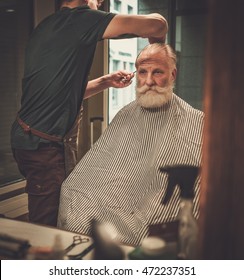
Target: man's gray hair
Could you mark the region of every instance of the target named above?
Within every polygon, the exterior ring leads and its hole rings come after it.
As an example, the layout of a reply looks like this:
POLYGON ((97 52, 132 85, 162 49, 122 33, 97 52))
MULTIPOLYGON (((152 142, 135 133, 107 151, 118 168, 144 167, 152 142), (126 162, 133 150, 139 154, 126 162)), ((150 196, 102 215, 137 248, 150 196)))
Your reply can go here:
POLYGON ((177 59, 176 54, 172 47, 170 45, 162 43, 154 43, 148 45, 141 50, 136 59, 135 66, 138 67, 140 63, 141 57, 144 53, 146 53, 150 55, 150 53, 161 52, 163 52, 168 59, 169 57, 170 62, 176 67, 176 65, 177 59))

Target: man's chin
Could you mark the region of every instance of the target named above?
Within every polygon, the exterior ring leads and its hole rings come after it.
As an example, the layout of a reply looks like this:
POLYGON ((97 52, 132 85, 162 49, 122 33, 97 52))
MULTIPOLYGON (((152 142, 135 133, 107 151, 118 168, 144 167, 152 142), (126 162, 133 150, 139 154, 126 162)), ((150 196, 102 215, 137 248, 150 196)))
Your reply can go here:
POLYGON ((163 107, 166 104, 172 99, 172 91, 164 94, 155 93, 155 91, 153 91, 149 90, 147 93, 138 95, 137 93, 137 101, 140 106, 147 109, 151 109, 163 107))
POLYGON ((147 102, 147 101, 145 102, 141 100, 138 100, 138 104, 143 108, 148 109, 154 109, 163 107, 167 102, 161 102, 155 103, 147 102))

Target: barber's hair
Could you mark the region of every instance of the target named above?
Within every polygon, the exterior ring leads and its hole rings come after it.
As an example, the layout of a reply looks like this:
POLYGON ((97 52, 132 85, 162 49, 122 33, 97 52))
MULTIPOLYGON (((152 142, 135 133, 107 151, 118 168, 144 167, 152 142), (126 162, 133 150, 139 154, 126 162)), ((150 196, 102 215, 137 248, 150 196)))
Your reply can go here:
POLYGON ((62 4, 66 3, 64 2, 70 3, 74 1, 75 0, 56 0, 57 9, 58 8, 60 8, 62 4))
POLYGON ((75 0, 60 0, 61 3, 66 2, 73 2, 75 0))
POLYGON ((70 3, 76 0, 56 0, 59 6, 60 6, 64 3, 70 3))
POLYGON ((176 54, 172 47, 170 45, 162 43, 152 43, 154 44, 150 44, 143 48, 139 54, 137 56, 135 64, 136 68, 140 65, 142 55, 145 53, 147 53, 148 54, 157 52, 164 53, 164 54, 169 60, 170 64, 174 67, 176 67, 177 59, 176 54))
MULTIPOLYGON (((60 7, 63 3, 67 2, 65 3, 70 3, 76 0, 56 0, 57 2, 58 7, 60 7)), ((105 0, 98 0, 98 4, 102 4, 104 1, 105 0)), ((82 1, 85 2, 85 1, 86 0, 82 1)))
POLYGON ((73 2, 75 0, 57 0, 57 1, 60 5, 64 3, 65 2, 73 2))

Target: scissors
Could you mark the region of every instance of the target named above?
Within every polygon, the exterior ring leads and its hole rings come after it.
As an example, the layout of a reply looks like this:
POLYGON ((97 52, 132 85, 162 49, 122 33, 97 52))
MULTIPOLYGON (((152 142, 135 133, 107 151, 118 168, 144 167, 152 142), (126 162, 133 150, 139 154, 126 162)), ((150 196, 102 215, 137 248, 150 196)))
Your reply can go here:
POLYGON ((68 255, 68 258, 71 260, 79 260, 84 259, 82 258, 95 248, 95 243, 93 243, 90 245, 82 251, 82 252, 75 255, 68 255))
POLYGON ((70 251, 76 246, 80 244, 85 243, 89 241, 89 238, 82 238, 81 236, 75 235, 77 236, 73 236, 73 242, 65 249, 64 250, 64 254, 66 254, 70 251))
MULTIPOLYGON (((123 79, 120 81, 125 82, 128 80, 126 78, 121 78, 123 79)), ((134 74, 138 71, 134 70, 136 71, 133 71, 133 75, 134 74)))

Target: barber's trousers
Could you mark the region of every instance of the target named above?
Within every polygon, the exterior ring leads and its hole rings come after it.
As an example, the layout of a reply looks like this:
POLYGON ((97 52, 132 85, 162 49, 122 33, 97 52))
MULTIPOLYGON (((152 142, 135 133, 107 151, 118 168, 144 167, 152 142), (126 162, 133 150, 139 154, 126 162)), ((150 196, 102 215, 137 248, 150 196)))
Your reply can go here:
POLYGON ((65 178, 65 163, 63 146, 54 144, 43 144, 36 150, 25 150, 17 149, 13 150, 13 153, 18 165, 20 171, 26 179, 26 191, 28 195, 29 221, 35 223, 53 226, 57 226, 57 221, 59 205, 60 191, 61 185, 65 178))

